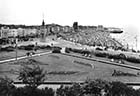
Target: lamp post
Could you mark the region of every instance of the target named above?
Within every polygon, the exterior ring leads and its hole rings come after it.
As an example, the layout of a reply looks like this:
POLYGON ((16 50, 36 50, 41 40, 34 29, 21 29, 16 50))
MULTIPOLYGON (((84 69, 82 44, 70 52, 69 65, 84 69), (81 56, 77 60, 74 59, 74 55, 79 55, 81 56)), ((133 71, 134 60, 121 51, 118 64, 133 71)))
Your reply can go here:
POLYGON ((18 38, 14 37, 14 41, 16 50, 15 49, 16 53, 16 58, 15 58, 17 62, 17 39, 18 38))
POLYGON ((136 52, 137 50, 137 44, 138 40, 137 39, 137 35, 134 37, 136 41, 136 52))
POLYGON ((16 43, 16 62, 17 60, 17 41, 16 43))

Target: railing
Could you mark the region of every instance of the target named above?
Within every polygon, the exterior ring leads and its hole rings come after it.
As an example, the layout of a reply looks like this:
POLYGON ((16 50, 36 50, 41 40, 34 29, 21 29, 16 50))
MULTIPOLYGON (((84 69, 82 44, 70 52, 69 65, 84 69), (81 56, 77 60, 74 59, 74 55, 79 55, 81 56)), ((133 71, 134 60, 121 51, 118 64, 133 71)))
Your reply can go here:
MULTIPOLYGON (((84 84, 84 81, 72 81, 74 82, 70 81, 45 81, 47 82, 42 82, 39 84, 43 85, 41 84, 46 85, 71 85, 75 83, 84 84)), ((126 85, 131 86, 140 86, 140 82, 124 82, 126 85)), ((23 85, 27 83, 19 82, 14 82, 15 86, 16 84, 20 84, 23 85)))

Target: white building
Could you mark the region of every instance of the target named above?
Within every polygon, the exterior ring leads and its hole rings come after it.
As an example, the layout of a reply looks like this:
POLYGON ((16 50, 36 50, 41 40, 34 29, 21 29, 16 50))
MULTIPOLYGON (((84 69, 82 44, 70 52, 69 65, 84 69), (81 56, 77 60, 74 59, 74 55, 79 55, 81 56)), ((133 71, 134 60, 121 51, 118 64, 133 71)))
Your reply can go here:
POLYGON ((8 38, 9 30, 9 28, 7 27, 1 27, 1 38, 8 38))
MULTIPOLYGON (((32 35, 37 33, 38 32, 37 29, 24 29, 24 36, 28 35, 32 35)), ((23 32, 23 31, 22 30, 22 32, 23 32)))
POLYGON ((16 37, 18 32, 17 29, 9 29, 8 36, 9 37, 16 37))
POLYGON ((21 36, 21 37, 25 35, 25 29, 19 28, 17 30, 17 36, 21 36))

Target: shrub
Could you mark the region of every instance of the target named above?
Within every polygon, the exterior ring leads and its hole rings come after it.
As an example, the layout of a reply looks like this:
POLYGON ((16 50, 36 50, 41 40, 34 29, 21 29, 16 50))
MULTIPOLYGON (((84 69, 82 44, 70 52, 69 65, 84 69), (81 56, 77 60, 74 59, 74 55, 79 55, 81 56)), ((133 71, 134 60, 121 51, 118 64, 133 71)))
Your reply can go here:
POLYGON ((10 52, 8 51, 14 51, 15 48, 12 46, 8 46, 7 48, 6 46, 6 51, 10 52))
POLYGON ((70 53, 70 48, 67 48, 66 46, 65 51, 66 53, 70 53))
POLYGON ((27 66, 29 65, 24 65, 20 70, 18 78, 20 81, 21 79, 23 83, 27 85, 25 86, 30 86, 31 87, 36 88, 42 83, 40 82, 44 82, 45 78, 45 73, 43 72, 43 68, 42 70, 38 65, 27 66))
POLYGON ((5 78, 0 78, 0 96, 11 96, 11 95, 14 91, 15 90, 15 86, 13 85, 13 81, 9 78, 7 77, 3 77, 5 78))
POLYGON ((91 52, 87 50, 82 50, 81 53, 84 54, 90 54, 91 52))
POLYGON ((52 47, 49 45, 46 46, 47 49, 51 49, 52 47))
POLYGON ((136 63, 140 63, 140 58, 132 57, 127 56, 126 60, 130 62, 136 63))
POLYGON ((53 47, 52 53, 61 53, 61 48, 59 47, 53 47))
MULTIPOLYGON (((121 82, 116 81, 110 82, 99 79, 95 79, 97 80, 87 80, 82 84, 78 83, 74 83, 70 86, 65 86, 61 85, 56 91, 56 96, 139 96, 140 94, 140 89, 136 90, 135 90, 131 87, 121 82), (106 95, 103 95, 104 94, 106 95)), ((26 86, 17 88, 13 85, 13 81, 10 79, 6 77, 4 78, 0 78, 0 96, 54 96, 55 91, 51 88, 46 87, 43 89, 35 88, 31 86, 26 86)), ((37 73, 39 72, 37 71, 36 71, 37 73)))
POLYGON ((117 54, 109 54, 108 57, 109 59, 113 59, 111 58, 116 59, 120 59, 119 55, 117 54))
POLYGON ((34 47, 34 45, 32 43, 31 45, 27 45, 27 47, 34 47))
POLYGON ((56 46, 51 47, 54 49, 58 49, 61 50, 63 48, 56 46))
POLYGON ((133 93, 134 95, 132 96, 140 96, 140 88, 135 91, 133 91, 133 93))
POLYGON ((114 73, 113 71, 112 76, 134 76, 134 77, 138 75, 135 74, 126 72, 114 70, 114 73))
POLYGON ((51 71, 53 72, 48 72, 48 74, 57 75, 69 75, 74 74, 79 72, 77 71, 57 71, 59 72, 55 71, 51 71))
POLYGON ((44 45, 39 46, 40 49, 45 49, 47 47, 44 45))
POLYGON ((16 49, 12 46, 7 46, 9 47, 3 47, 2 46, 1 51, 8 51, 6 52, 14 51, 16 49))
POLYGON ((23 50, 25 50, 25 46, 19 46, 18 49, 23 50))
POLYGON ((20 87, 16 89, 15 93, 13 93, 13 96, 54 96, 54 92, 52 88, 45 87, 47 88, 43 89, 37 89, 39 88, 33 89, 32 87, 26 86, 24 87, 20 87))
POLYGON ((94 55, 98 57, 107 57, 108 55, 108 53, 102 52, 95 52, 94 55))
POLYGON ((18 49, 23 50, 33 50, 34 46, 33 44, 31 45, 22 45, 18 47, 18 49))
POLYGON ((98 47, 94 50, 96 50, 102 51, 104 50, 98 47))
POLYGON ((82 53, 82 50, 80 49, 73 49, 70 51, 77 53, 82 53))
POLYGON ((140 96, 135 94, 140 94, 140 91, 139 90, 135 91, 132 87, 128 87, 127 85, 121 82, 115 82, 117 81, 110 82, 99 79, 95 79, 97 80, 87 80, 87 81, 82 84, 84 85, 78 84, 80 83, 75 83, 71 86, 61 86, 61 87, 57 89, 56 94, 57 92, 57 96, 140 96))
POLYGON ((135 95, 134 94, 134 89, 131 88, 133 87, 129 87, 125 84, 121 82, 111 82, 110 92, 109 90, 109 92, 110 96, 137 96, 135 95))
POLYGON ((123 53, 119 54, 119 58, 122 59, 124 59, 125 61, 126 57, 125 54, 121 54, 123 53))
POLYGON ((96 96, 100 96, 101 94, 102 89, 103 90, 107 92, 109 91, 110 87, 110 86, 109 82, 99 79, 95 79, 97 80, 90 80, 86 81, 83 87, 83 94, 89 95, 88 94, 95 96, 94 95, 96 96))
POLYGON ((63 85, 59 86, 61 87, 56 90, 57 96, 83 96, 82 93, 82 86, 80 84, 76 83, 73 84, 73 85, 69 87, 67 86, 64 87, 63 85))
POLYGON ((49 45, 45 46, 46 45, 42 45, 38 47, 41 49, 50 49, 53 48, 49 45))
POLYGON ((25 46, 24 49, 25 50, 33 50, 33 47, 29 46, 25 46))
POLYGON ((54 92, 55 93, 53 89, 52 88, 44 87, 46 88, 42 91, 44 91, 46 95, 44 96, 48 95, 46 96, 54 96, 54 92))
POLYGON ((2 51, 7 51, 7 49, 2 47, 1 50, 2 51))
POLYGON ((88 63, 86 63, 79 61, 74 60, 73 62, 79 64, 86 66, 92 67, 92 65, 88 63))
POLYGON ((112 59, 124 59, 125 61, 126 57, 124 54, 108 54, 108 58, 110 59, 114 58, 112 59))

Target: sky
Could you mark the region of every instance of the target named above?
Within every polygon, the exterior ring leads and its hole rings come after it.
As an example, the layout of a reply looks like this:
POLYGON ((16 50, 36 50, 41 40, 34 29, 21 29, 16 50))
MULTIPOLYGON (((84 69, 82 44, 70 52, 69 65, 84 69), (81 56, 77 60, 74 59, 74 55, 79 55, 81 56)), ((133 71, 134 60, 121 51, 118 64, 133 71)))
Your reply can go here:
POLYGON ((44 19, 46 24, 56 23, 57 24, 64 25, 68 25, 72 26, 73 22, 76 21, 81 25, 102 25, 106 27, 118 27, 123 29, 125 33, 121 34, 120 38, 124 38, 131 46, 135 47, 136 43, 136 41, 134 38, 137 34, 138 38, 138 43, 137 43, 139 51, 140 49, 140 11, 139 13, 140 5, 139 7, 140 1, 138 0, 0 0, 0 23, 7 24, 15 24, 36 25, 40 25, 42 21, 43 15, 44 13, 44 19))

